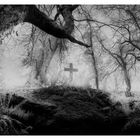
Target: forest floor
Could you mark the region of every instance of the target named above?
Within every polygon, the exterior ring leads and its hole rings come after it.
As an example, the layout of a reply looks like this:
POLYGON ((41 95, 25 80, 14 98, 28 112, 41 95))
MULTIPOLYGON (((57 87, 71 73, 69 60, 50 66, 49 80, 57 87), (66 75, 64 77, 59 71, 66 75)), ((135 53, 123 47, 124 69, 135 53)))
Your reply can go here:
POLYGON ((57 87, 50 87, 46 88, 34 89, 27 90, 27 89, 22 90, 5 91, 1 91, 0 106, 0 134, 7 135, 69 135, 125 135, 140 134, 140 114, 139 101, 132 97, 131 98, 127 98, 129 101, 125 103, 119 101, 109 94, 109 93, 89 88, 88 89, 69 87, 55 86, 57 87))

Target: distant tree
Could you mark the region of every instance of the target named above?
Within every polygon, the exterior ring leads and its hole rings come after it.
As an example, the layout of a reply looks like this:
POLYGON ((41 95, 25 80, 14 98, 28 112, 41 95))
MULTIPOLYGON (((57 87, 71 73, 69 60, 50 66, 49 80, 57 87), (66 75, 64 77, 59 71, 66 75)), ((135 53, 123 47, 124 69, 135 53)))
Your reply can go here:
POLYGON ((117 38, 116 45, 114 46, 118 46, 118 50, 117 54, 112 54, 116 56, 118 60, 118 64, 122 67, 122 71, 124 72, 125 82, 127 86, 126 94, 129 96, 131 91, 131 87, 130 72, 129 74, 130 69, 135 68, 138 61, 139 63, 140 59, 140 45, 139 41, 140 33, 140 16, 139 5, 118 5, 114 6, 102 6, 103 11, 107 13, 108 10, 111 14, 107 16, 110 18, 110 24, 102 24, 103 26, 107 26, 113 29, 114 31, 114 39, 115 37, 117 38))
POLYGON ((112 51, 106 48, 102 40, 98 38, 100 43, 103 48, 115 61, 115 63, 117 66, 115 70, 116 72, 116 70, 121 68, 121 70, 123 73, 124 79, 127 87, 126 90, 126 96, 129 96, 127 97, 131 96, 131 83, 130 74, 130 70, 135 67, 135 61, 132 56, 129 56, 129 52, 132 51, 130 46, 130 49, 128 46, 125 50, 124 47, 125 46, 122 46, 119 42, 116 46, 116 43, 115 46, 118 47, 114 50, 116 51, 112 51))
POLYGON ((90 54, 91 55, 93 67, 95 76, 95 83, 96 89, 99 89, 99 76, 98 69, 98 65, 97 62, 98 64, 97 59, 99 58, 96 58, 95 50, 94 46, 95 47, 93 43, 93 38, 94 34, 93 31, 94 31, 90 22, 88 22, 89 28, 89 36, 90 48, 91 46, 90 50, 88 54, 90 54))
MULTIPOLYGON (((139 61, 140 59, 140 45, 139 47, 140 27, 139 25, 140 21, 140 16, 139 5, 101 5, 99 6, 92 6, 88 9, 90 9, 90 13, 95 9, 98 11, 103 13, 108 19, 107 21, 99 21, 95 18, 94 17, 92 18, 87 16, 79 19, 75 19, 75 21, 79 22, 83 22, 87 21, 93 25, 94 25, 94 28, 98 28, 97 34, 97 38, 99 42, 104 49, 116 62, 116 67, 111 73, 121 68, 121 70, 123 73, 126 85, 127 85, 126 93, 127 97, 131 95, 131 88, 130 71, 133 67, 134 70, 136 67, 137 61, 139 61), (112 47, 110 47, 106 46, 104 42, 107 42, 102 40, 102 36, 103 36, 101 32, 103 27, 107 27, 111 29, 113 34, 112 36, 112 40, 110 42, 112 41, 113 43, 112 47), (109 47, 110 48, 112 49, 110 51, 109 47)), ((88 13, 89 12, 86 8, 86 13, 88 13)))

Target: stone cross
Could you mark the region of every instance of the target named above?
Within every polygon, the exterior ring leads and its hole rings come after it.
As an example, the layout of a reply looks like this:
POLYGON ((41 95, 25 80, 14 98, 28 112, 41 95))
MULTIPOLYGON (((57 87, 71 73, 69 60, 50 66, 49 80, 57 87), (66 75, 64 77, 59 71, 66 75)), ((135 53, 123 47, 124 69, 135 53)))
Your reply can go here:
POLYGON ((70 73, 70 81, 74 80, 73 79, 73 72, 77 72, 79 70, 74 68, 73 69, 73 65, 74 64, 70 63, 69 68, 64 68, 64 71, 69 71, 70 73))

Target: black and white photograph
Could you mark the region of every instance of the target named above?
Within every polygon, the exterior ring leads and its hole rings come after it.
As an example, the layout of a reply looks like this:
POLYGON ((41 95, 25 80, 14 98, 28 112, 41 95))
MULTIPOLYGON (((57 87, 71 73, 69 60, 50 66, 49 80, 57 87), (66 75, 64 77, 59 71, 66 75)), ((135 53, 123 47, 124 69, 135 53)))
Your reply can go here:
POLYGON ((111 135, 140 135, 140 4, 5 4, 0 4, 0 135, 47 135, 90 135, 94 136, 111 135))

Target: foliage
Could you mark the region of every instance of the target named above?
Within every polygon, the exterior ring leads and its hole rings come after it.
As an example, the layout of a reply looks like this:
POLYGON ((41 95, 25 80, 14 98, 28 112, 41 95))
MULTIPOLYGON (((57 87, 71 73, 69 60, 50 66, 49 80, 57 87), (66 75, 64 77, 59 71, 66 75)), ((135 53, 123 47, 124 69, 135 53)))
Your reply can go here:
POLYGON ((102 91, 91 89, 87 89, 72 87, 63 87, 59 86, 61 87, 52 87, 40 89, 32 93, 33 97, 44 101, 48 101, 55 104, 57 108, 56 107, 56 111, 50 119, 47 124, 47 126, 41 125, 40 127, 41 131, 40 134, 45 134, 45 133, 41 128, 47 129, 49 134, 111 134, 109 133, 116 134, 120 134, 122 128, 126 122, 126 116, 123 112, 120 107, 117 107, 117 105, 114 105, 109 98, 109 94, 102 91))
POLYGON ((0 134, 6 135, 9 134, 28 134, 28 127, 20 121, 22 120, 26 120, 31 114, 30 112, 26 112, 22 110, 22 109, 18 107, 20 106, 11 107, 9 106, 11 101, 12 96, 8 94, 4 95, 1 94, 0 107, 0 116, 1 114, 0 121, 0 134))
POLYGON ((4 102, 4 95, 3 97, 3 102, 4 106, 1 102, 1 114, 0 124, 1 134, 93 134, 139 134, 139 122, 140 112, 138 108, 129 114, 125 114, 120 103, 113 103, 110 99, 110 94, 102 91, 89 88, 88 89, 72 87, 55 86, 55 87, 42 88, 31 92, 32 97, 30 99, 26 99, 22 97, 16 95, 12 95, 10 99, 9 105, 6 104, 7 101, 4 102))

